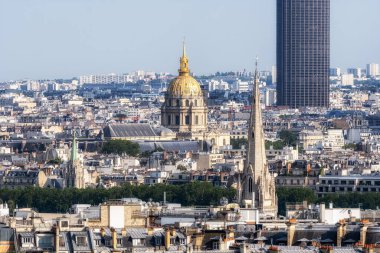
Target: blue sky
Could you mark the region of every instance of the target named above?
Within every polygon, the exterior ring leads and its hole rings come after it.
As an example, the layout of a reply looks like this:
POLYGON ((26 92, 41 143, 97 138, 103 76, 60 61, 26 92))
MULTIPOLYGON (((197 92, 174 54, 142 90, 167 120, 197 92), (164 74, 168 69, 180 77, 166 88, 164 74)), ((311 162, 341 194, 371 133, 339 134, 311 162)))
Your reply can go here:
MULTIPOLYGON (((0 0, 0 81, 27 78, 69 78, 83 74, 110 73, 125 73, 140 69, 151 71, 176 73, 183 37, 186 37, 191 70, 197 74, 206 74, 218 71, 234 71, 253 68, 255 56, 259 55, 261 69, 269 69, 275 62, 275 0, 113 0, 0 0)), ((370 62, 380 62, 380 19, 378 15, 380 8, 380 0, 331 0, 331 65, 344 67, 363 66, 370 62)))

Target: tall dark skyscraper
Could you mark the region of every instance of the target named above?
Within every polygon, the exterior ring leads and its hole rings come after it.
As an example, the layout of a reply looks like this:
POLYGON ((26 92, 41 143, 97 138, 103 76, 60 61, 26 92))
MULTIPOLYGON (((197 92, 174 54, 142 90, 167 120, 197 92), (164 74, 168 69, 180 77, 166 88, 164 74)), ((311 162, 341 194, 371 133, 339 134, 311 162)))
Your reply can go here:
POLYGON ((330 0, 277 0, 277 104, 283 106, 288 106, 292 108, 307 107, 329 107, 329 78, 330 56, 330 0))

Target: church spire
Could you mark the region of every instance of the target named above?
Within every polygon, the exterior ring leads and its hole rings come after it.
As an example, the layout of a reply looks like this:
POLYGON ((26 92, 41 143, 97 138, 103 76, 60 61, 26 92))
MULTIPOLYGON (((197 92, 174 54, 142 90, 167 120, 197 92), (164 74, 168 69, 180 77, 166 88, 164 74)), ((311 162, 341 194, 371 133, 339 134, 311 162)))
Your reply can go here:
POLYGON ((72 143, 71 154, 70 158, 71 162, 75 162, 73 161, 77 160, 78 154, 76 139, 76 132, 74 131, 72 143))
POLYGON ((182 57, 180 59, 180 64, 179 75, 181 76, 185 76, 189 75, 190 71, 188 67, 188 59, 186 55, 186 48, 185 41, 183 41, 183 48, 182 57))
POLYGON ((258 69, 258 58, 256 58, 255 69, 253 90, 252 99, 251 113, 250 118, 249 130, 251 133, 248 137, 248 151, 246 163, 246 168, 248 168, 251 164, 255 170, 260 170, 264 167, 266 162, 265 147, 265 140, 263 131, 262 126, 262 120, 260 100, 259 80, 258 69))
POLYGON ((267 164, 265 149, 265 140, 262 121, 259 84, 258 63, 257 57, 256 59, 252 100, 251 111, 248 129, 248 147, 242 179, 242 197, 241 205, 253 208, 258 208, 261 212, 275 217, 277 213, 277 200, 275 190, 275 182, 273 177, 269 172, 267 164))

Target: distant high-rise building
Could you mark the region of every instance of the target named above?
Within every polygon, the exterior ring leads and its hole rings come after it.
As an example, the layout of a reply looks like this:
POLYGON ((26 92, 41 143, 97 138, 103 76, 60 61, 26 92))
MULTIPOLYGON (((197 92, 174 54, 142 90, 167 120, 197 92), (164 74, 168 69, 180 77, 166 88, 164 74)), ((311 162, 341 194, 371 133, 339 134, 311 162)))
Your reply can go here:
POLYGON ((347 74, 354 74, 352 75, 356 78, 361 78, 361 74, 362 72, 361 68, 348 68, 347 70, 347 74))
POLYGON ((272 76, 272 84, 276 84, 277 82, 277 68, 276 66, 272 66, 271 74, 272 76))
POLYGON ((354 83, 354 75, 352 74, 345 74, 341 75, 341 84, 344 85, 353 85, 354 83))
POLYGON ((367 64, 367 76, 370 77, 374 77, 380 75, 379 64, 371 63, 372 64, 367 64))
POLYGON ((341 69, 339 68, 330 68, 330 76, 334 77, 338 77, 341 76, 341 69))
POLYGON ((330 0, 277 0, 277 104, 283 106, 288 106, 292 108, 307 107, 329 107, 329 76, 330 54, 330 0))

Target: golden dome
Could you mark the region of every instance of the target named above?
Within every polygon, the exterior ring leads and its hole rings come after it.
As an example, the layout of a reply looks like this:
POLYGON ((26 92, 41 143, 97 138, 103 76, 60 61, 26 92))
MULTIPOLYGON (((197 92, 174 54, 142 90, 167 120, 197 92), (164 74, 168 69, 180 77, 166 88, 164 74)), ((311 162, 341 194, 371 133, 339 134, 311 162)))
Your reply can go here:
POLYGON ((186 55, 185 44, 183 47, 183 54, 181 58, 180 59, 180 63, 179 76, 172 80, 169 86, 167 93, 172 96, 174 97, 189 96, 202 96, 202 91, 200 87, 200 84, 191 76, 190 75, 190 71, 188 67, 188 59, 186 55))

